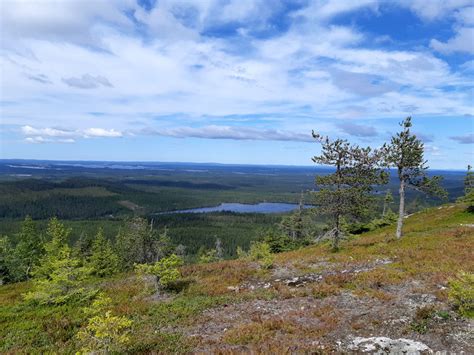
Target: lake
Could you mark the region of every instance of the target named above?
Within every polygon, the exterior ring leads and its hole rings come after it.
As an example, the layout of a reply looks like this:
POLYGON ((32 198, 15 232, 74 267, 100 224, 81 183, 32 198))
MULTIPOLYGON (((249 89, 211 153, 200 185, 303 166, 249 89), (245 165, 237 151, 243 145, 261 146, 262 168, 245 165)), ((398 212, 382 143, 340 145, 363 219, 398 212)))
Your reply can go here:
MULTIPOLYGON (((283 203, 265 203, 252 204, 232 203, 222 203, 218 206, 198 208, 191 209, 161 212, 165 214, 176 213, 200 213, 219 212, 226 211, 238 213, 283 213, 290 212, 298 208, 299 204, 283 203)), ((313 206, 307 205, 306 204, 305 209, 313 206)))

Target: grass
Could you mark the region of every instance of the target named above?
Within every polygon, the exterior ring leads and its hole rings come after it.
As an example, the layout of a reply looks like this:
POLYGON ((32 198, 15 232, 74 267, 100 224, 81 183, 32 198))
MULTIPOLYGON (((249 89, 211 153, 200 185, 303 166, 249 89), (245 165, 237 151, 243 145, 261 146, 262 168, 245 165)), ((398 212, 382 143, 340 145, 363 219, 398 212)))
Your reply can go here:
MULTIPOLYGON (((203 312, 208 309, 257 299, 277 301, 297 297, 311 297, 320 300, 348 291, 357 296, 375 298, 383 302, 390 302, 392 296, 386 292, 386 287, 398 285, 413 279, 423 280, 433 293, 449 302, 447 291, 440 289, 439 284, 448 288, 448 281, 461 272, 474 273, 474 256, 472 246, 474 234, 472 228, 461 225, 474 223, 474 216, 465 212, 460 205, 448 205, 415 214, 406 220, 404 237, 400 240, 392 239, 393 227, 389 227, 361 235, 342 244, 342 249, 336 253, 330 252, 330 245, 317 245, 276 255, 274 268, 293 268, 296 272, 314 270, 321 272, 330 267, 340 270, 380 259, 390 260, 392 262, 361 273, 331 274, 319 283, 314 283, 305 288, 291 288, 284 285, 268 290, 234 292, 231 288, 247 282, 268 280, 273 270, 261 270, 256 263, 243 260, 232 260, 200 265, 188 265, 182 268, 183 277, 189 281, 189 286, 180 292, 161 299, 132 274, 121 274, 105 280, 96 279, 91 281, 91 286, 101 288, 113 301, 113 313, 133 320, 129 349, 130 353, 187 353, 200 344, 194 339, 186 336, 185 328, 201 321, 203 312), (322 265, 312 269, 311 264, 322 265)), ((23 305, 21 294, 29 290, 30 283, 0 286, 0 353, 73 353, 78 350, 74 335, 86 321, 82 303, 53 307, 45 306, 32 307, 23 305)), ((228 330, 221 340, 224 344, 253 346, 262 351, 291 348, 290 344, 297 344, 303 339, 318 339, 337 327, 338 321, 337 309, 326 308, 300 312, 288 318, 251 319, 228 330), (321 325, 311 328, 295 320, 302 316, 317 318, 321 325)), ((423 333, 429 330, 429 325, 434 316, 444 320, 449 314, 442 310, 419 309, 410 325, 412 331, 423 333)), ((363 322, 355 319, 350 325, 353 330, 361 329, 363 322)))

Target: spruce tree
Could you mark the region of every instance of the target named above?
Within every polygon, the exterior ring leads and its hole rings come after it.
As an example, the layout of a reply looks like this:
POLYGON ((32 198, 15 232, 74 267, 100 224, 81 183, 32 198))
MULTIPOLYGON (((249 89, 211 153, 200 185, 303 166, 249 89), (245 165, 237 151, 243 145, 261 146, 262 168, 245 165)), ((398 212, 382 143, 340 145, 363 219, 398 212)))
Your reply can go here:
POLYGON ((394 202, 393 196, 390 190, 387 190, 386 195, 385 193, 383 208, 382 217, 384 217, 389 209, 390 209, 390 205, 394 202))
POLYGON ((11 274, 15 281, 21 281, 29 279, 33 268, 37 265, 44 251, 42 238, 39 234, 33 221, 30 216, 27 216, 22 224, 20 233, 18 235, 18 242, 11 256, 11 274))
POLYGON ((443 198, 447 198, 447 192, 439 185, 443 178, 440 176, 436 176, 429 178, 425 175, 428 168, 424 159, 424 147, 423 142, 416 137, 410 130, 412 126, 411 117, 408 117, 399 124, 403 130, 391 138, 390 144, 385 144, 382 149, 388 166, 396 168, 399 181, 399 210, 397 223, 396 236, 397 240, 402 237, 403 220, 405 213, 405 199, 406 189, 410 187, 418 191, 443 198))
POLYGON ((315 163, 334 167, 335 171, 330 174, 316 176, 316 183, 320 188, 315 194, 316 198, 317 212, 329 216, 329 224, 332 229, 326 235, 332 239, 333 250, 337 250, 344 233, 343 226, 348 219, 356 220, 368 214, 374 198, 371 194, 373 185, 383 184, 387 182, 387 174, 379 167, 380 159, 380 153, 369 148, 361 148, 342 139, 331 140, 313 132, 313 136, 322 146, 321 154, 312 158, 315 163))
POLYGON ((10 267, 10 257, 12 250, 8 236, 0 236, 0 286, 6 283, 11 282, 10 267))
POLYGON ((118 272, 118 266, 119 262, 118 257, 115 253, 109 240, 105 236, 102 228, 100 228, 93 242, 92 247, 92 254, 89 260, 89 265, 92 270, 92 274, 96 275, 100 277, 109 276, 117 272, 118 272))
POLYGON ((467 204, 467 211, 470 212, 474 212, 474 173, 472 170, 472 166, 468 164, 466 176, 464 182, 465 189, 464 187, 464 189, 465 195, 460 198, 459 197, 459 201, 464 203, 467 204))
POLYGON ((45 253, 41 259, 38 266, 33 269, 33 290, 24 295, 26 301, 31 301, 42 304, 61 304, 66 303, 73 299, 77 300, 87 298, 92 296, 93 292, 89 292, 80 286, 80 282, 87 276, 87 271, 81 267, 80 261, 72 256, 71 249, 67 243, 70 231, 54 217, 48 222, 47 234, 50 239, 45 245, 45 253))
POLYGON ((282 218, 281 223, 280 221, 279 227, 286 235, 294 241, 300 240, 304 235, 304 230, 305 225, 303 217, 304 209, 304 204, 303 193, 301 193, 298 210, 297 209, 289 215, 282 218))

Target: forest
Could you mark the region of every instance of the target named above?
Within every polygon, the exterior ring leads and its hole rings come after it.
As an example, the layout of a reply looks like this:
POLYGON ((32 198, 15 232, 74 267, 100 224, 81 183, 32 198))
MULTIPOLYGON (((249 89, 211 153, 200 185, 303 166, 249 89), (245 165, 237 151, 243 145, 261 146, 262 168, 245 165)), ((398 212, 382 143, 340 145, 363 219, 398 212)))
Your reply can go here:
MULTIPOLYGON (((176 177, 155 175, 148 178, 98 171, 93 177, 46 174, 24 178, 5 176, 2 184, 2 236, 0 240, 0 274, 3 292, 14 290, 17 303, 4 309, 5 329, 20 336, 26 349, 34 349, 70 351, 79 349, 81 353, 138 352, 144 351, 187 352, 193 345, 179 335, 160 330, 153 339, 143 340, 133 328, 148 325, 142 310, 116 311, 123 302, 109 291, 111 286, 128 302, 131 295, 146 307, 157 300, 171 298, 170 303, 159 302, 150 309, 168 325, 198 314, 201 310, 227 302, 239 302, 228 291, 240 290, 240 286, 220 286, 211 292, 205 285, 226 282, 220 275, 209 276, 228 258, 240 263, 235 271, 226 271, 231 279, 241 283, 248 277, 268 279, 287 255, 298 255, 316 247, 332 254, 331 258, 341 258, 368 233, 382 233, 386 247, 404 241, 413 229, 405 225, 410 214, 431 213, 429 207, 455 200, 454 219, 462 221, 471 221, 474 208, 474 174, 470 167, 462 174, 437 175, 427 170, 423 144, 411 131, 411 118, 401 122, 401 131, 379 149, 364 148, 341 139, 332 139, 313 132, 314 139, 321 145, 321 154, 312 158, 315 164, 332 167, 310 177, 306 168, 288 170, 276 167, 271 174, 252 176, 252 171, 238 178, 221 167, 196 178, 178 173, 176 177), (156 213, 228 201, 250 203, 263 200, 296 203, 294 211, 287 213, 156 213), (24 324, 16 315, 15 309, 32 320, 32 327, 45 327, 43 315, 58 316, 66 321, 62 331, 48 329, 52 335, 39 336, 39 328, 17 333, 24 324), (313 180, 317 188, 308 188, 308 180, 313 180), (19 295, 16 286, 26 288, 19 295), (286 173, 279 177, 278 170, 286 173)), ((472 317, 471 274, 462 273, 451 280, 449 297, 460 317, 472 317)), ((312 292, 318 299, 341 292, 351 281, 337 278, 312 292)), ((261 299, 294 297, 278 286, 270 293, 253 293, 254 284, 245 297, 261 299)), ((1 344, 1 350, 12 351, 21 343, 4 333, 6 341, 1 344)), ((431 313, 427 315, 412 326, 414 331, 422 332, 431 313)), ((287 286, 304 277, 311 281, 314 276, 292 276, 287 286)), ((455 235, 462 240, 468 235, 463 228, 455 235)), ((365 281, 361 281, 350 287, 363 287, 365 281)), ((278 278, 264 285, 266 291, 278 278)), ((257 168, 268 172, 269 168, 257 168)))

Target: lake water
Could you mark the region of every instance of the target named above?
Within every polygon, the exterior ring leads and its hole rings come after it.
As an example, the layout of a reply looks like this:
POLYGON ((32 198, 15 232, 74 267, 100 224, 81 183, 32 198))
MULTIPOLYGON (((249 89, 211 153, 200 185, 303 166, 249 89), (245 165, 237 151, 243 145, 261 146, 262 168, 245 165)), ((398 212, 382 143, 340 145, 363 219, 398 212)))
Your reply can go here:
MULTIPOLYGON (((218 212, 227 211, 239 213, 281 213, 290 212, 298 208, 299 204, 281 203, 268 203, 264 203, 252 204, 230 203, 223 203, 217 206, 212 207, 196 208, 192 209, 171 211, 167 212, 162 212, 167 214, 172 213, 201 213, 218 212)), ((305 208, 311 207, 308 204, 305 208)))

